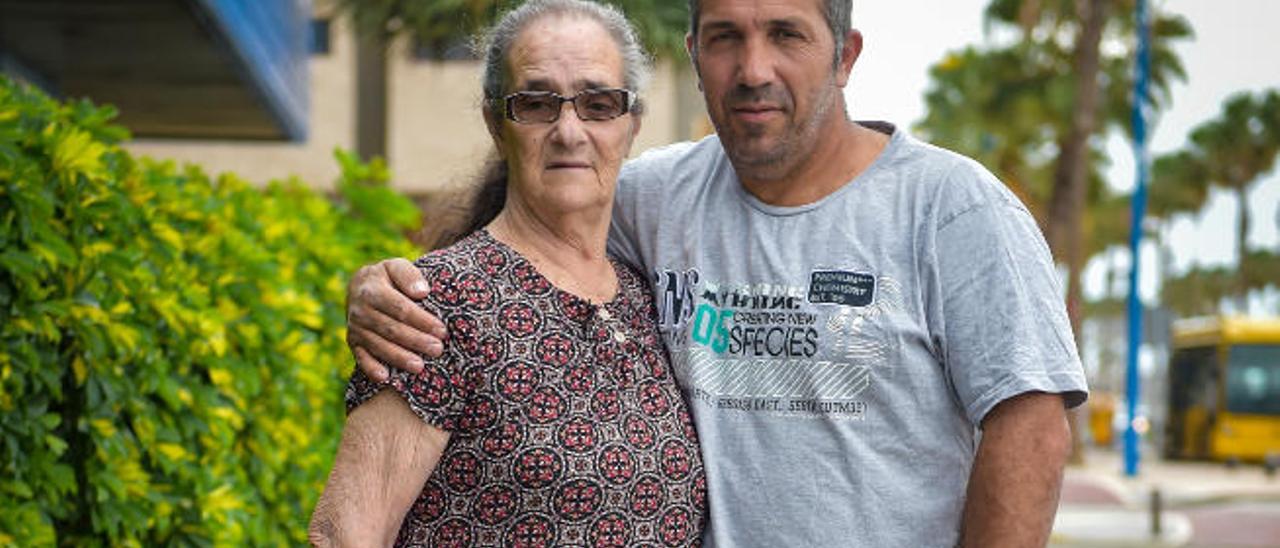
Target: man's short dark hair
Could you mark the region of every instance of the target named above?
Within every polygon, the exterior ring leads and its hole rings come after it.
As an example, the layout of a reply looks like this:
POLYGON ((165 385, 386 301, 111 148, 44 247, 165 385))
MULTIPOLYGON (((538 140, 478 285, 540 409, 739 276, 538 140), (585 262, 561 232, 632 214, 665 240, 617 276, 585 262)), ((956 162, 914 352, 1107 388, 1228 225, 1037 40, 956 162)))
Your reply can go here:
MULTIPOLYGON (((822 0, 824 7, 824 16, 829 28, 832 33, 835 45, 835 64, 839 63, 846 35, 851 31, 851 24, 852 0, 822 0)), ((690 20, 689 33, 696 39, 698 26, 700 19, 700 6, 701 0, 688 0, 688 5, 690 20)))

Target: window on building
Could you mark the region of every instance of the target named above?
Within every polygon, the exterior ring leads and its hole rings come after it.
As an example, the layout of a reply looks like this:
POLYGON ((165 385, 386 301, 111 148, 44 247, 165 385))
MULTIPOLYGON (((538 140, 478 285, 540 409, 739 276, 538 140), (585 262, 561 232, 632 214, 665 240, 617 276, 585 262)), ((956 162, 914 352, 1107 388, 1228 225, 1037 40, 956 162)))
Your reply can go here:
POLYGON ((331 20, 326 18, 317 18, 311 20, 310 29, 310 53, 314 55, 326 55, 330 53, 331 45, 331 20))

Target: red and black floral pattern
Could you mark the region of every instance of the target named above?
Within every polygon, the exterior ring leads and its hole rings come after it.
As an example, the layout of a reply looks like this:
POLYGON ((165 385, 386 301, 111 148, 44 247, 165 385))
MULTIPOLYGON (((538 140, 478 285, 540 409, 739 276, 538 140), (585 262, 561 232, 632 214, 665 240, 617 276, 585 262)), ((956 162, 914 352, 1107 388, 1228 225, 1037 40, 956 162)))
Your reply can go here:
POLYGON ((422 257, 416 264, 432 283, 432 294, 421 304, 448 324, 451 337, 444 356, 430 360, 420 376, 397 371, 386 384, 376 384, 357 371, 347 389, 349 411, 389 386, 398 392, 424 421, 453 433, 441 459, 403 523, 397 546, 689 546, 698 544, 705 517, 705 479, 694 431, 654 324, 652 300, 645 282, 636 272, 615 263, 621 288, 616 299, 599 307, 554 287, 526 260, 483 230, 446 249, 422 257))

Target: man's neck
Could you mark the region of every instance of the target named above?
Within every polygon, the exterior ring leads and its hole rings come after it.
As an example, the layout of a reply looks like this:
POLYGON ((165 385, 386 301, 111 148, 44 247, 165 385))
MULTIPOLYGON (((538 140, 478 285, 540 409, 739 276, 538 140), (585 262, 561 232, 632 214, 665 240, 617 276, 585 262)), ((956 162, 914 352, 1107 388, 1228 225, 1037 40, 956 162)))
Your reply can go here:
POLYGON ((791 207, 813 203, 843 187, 868 168, 888 144, 890 136, 852 121, 842 119, 820 139, 806 161, 799 163, 795 169, 781 178, 764 180, 753 180, 739 170, 739 177, 744 189, 763 202, 775 206, 791 207))

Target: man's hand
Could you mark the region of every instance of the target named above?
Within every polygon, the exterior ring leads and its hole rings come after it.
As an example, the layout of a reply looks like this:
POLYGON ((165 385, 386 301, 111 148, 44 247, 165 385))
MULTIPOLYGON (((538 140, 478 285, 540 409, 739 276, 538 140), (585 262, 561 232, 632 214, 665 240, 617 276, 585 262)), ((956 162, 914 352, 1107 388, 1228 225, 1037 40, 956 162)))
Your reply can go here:
POLYGON ((1060 395, 1034 392, 1020 395, 1003 401, 987 414, 982 423, 983 433, 970 477, 963 517, 961 547, 1015 547, 1046 546, 1058 505, 1064 465, 1071 450, 1070 433, 1066 418, 1063 400, 1060 395))
POLYGON ((348 286, 347 321, 348 325, 347 340, 359 368, 373 380, 382 381, 388 378, 388 366, 416 373, 421 371, 423 363, 419 355, 424 354, 434 357, 441 355, 446 332, 443 323, 433 315, 422 309, 416 302, 428 295, 428 285, 417 268, 408 260, 396 258, 361 267, 352 278, 348 286))

